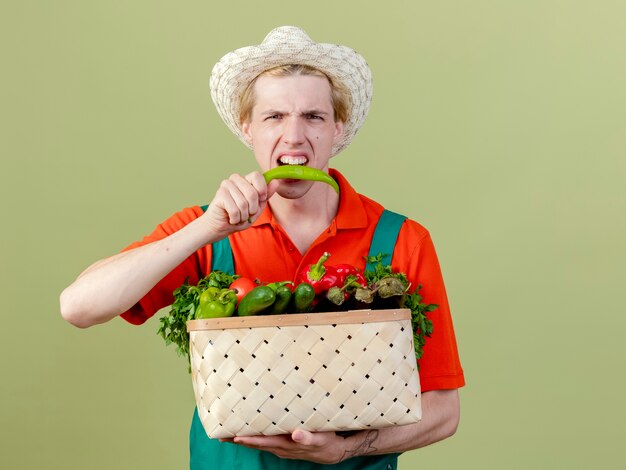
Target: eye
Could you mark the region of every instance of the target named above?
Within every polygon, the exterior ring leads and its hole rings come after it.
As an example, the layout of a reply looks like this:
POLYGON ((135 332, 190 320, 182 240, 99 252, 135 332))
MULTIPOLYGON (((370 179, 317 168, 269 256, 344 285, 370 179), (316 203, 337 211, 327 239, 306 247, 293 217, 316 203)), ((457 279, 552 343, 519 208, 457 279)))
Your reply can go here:
POLYGON ((312 113, 310 113, 306 115, 306 118, 312 120, 322 120, 324 119, 320 116, 312 113))
POLYGON ((280 119, 282 116, 279 114, 274 114, 266 117, 265 120, 271 120, 280 119))

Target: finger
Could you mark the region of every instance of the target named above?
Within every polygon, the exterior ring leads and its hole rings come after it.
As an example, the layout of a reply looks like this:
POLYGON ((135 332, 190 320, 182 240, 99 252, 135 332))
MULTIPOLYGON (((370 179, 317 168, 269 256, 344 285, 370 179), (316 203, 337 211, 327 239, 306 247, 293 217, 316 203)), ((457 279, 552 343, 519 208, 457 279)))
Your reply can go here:
POLYGON ((260 188, 264 195, 259 194, 259 188, 256 187, 254 182, 250 180, 249 175, 245 177, 238 175, 232 178, 247 203, 249 215, 256 215, 260 210, 260 204, 265 200, 266 188, 260 188))
POLYGON ((278 188, 280 183, 279 180, 272 180, 267 187, 267 199, 271 198, 276 192, 277 188, 278 188))
MULTIPOLYGON (((237 175, 228 180, 225 180, 222 184, 222 186, 234 204, 230 204, 226 208, 229 215, 229 220, 231 224, 237 224, 248 219, 250 212, 249 200, 244 193, 246 187, 242 187, 241 177, 237 175)), ((250 186, 246 181, 245 185, 250 186)), ((225 201, 230 199, 226 197, 225 201)))
POLYGON ((215 202, 215 208, 219 210, 223 211, 223 217, 227 223, 234 225, 238 224, 242 220, 241 215, 242 217, 241 211, 231 192, 229 187, 229 183, 225 181, 221 185, 216 195, 215 202))
POLYGON ((261 203, 265 202, 268 198, 268 187, 263 176, 260 172, 256 171, 249 174, 245 177, 256 191, 258 195, 259 201, 261 203))
POLYGON ((254 172, 243 177, 240 175, 233 175, 230 179, 234 182, 241 193, 248 203, 248 213, 249 217, 247 219, 248 223, 252 223, 263 211, 265 208, 267 197, 267 186, 263 177, 259 172, 254 172))
POLYGON ((315 444, 315 435, 307 431, 303 430, 296 429, 292 434, 292 440, 296 443, 309 446, 315 444))
POLYGON ((252 447, 263 448, 274 448, 283 447, 288 441, 284 435, 277 435, 273 436, 238 436, 233 439, 234 443, 252 447))

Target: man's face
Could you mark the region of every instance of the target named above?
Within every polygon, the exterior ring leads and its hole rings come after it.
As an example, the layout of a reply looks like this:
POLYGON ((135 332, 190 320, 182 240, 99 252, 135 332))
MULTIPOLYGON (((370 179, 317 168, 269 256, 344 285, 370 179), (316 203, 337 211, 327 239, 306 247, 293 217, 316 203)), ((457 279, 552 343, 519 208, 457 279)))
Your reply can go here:
MULTIPOLYGON (((244 136, 252 145, 257 162, 263 171, 282 165, 303 165, 327 171, 333 147, 343 132, 343 122, 334 122, 334 111, 332 106, 330 85, 325 77, 302 75, 285 77, 277 77, 263 76, 258 78, 254 86, 255 101, 249 121, 242 125, 244 136)), ((297 198, 307 193, 312 186, 313 182, 294 180, 280 180, 280 185, 277 191, 282 197, 297 198)))

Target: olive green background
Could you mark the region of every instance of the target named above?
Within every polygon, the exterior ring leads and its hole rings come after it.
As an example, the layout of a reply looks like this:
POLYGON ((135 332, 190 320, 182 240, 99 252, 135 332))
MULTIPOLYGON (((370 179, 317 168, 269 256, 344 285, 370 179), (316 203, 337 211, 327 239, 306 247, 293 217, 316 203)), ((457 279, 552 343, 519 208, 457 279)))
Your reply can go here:
POLYGON ((624 267, 626 260, 626 53, 626 3, 619 1, 416 1, 392 2, 332 1, 302 2, 114 1, 3 1, 0 5, 0 191, 2 210, 0 285, 2 290, 0 440, 3 468, 176 469, 187 465, 187 434, 193 403, 191 384, 182 360, 156 336, 157 319, 137 328, 118 320, 83 331, 70 326, 59 316, 58 295, 89 263, 114 253, 181 207, 209 202, 219 181, 231 173, 255 170, 253 158, 221 122, 209 97, 208 78, 213 65, 225 52, 260 41, 271 28, 284 24, 300 25, 316 40, 348 44, 366 57, 373 71, 376 92, 368 121, 351 146, 333 161, 361 192, 422 222, 433 234, 443 268, 468 385, 461 390, 462 418, 457 434, 449 440, 402 456, 401 468, 552 469, 622 468, 626 415, 623 396, 625 362, 624 267))

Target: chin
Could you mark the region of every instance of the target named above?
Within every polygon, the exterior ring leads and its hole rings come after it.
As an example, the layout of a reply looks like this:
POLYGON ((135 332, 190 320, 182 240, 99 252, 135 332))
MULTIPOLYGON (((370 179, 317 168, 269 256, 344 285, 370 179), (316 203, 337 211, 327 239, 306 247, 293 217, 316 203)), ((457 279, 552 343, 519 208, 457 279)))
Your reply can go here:
POLYGON ((287 199, 293 200, 298 199, 302 197, 308 193, 311 188, 312 184, 301 184, 306 182, 304 182, 300 182, 294 184, 294 183, 277 188, 276 194, 280 195, 282 198, 287 199))
POLYGON ((305 195, 307 191, 298 191, 291 189, 287 189, 285 190, 277 190, 276 193, 280 196, 285 199, 294 200, 298 199, 305 195))

